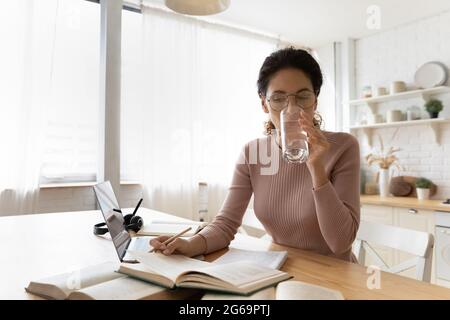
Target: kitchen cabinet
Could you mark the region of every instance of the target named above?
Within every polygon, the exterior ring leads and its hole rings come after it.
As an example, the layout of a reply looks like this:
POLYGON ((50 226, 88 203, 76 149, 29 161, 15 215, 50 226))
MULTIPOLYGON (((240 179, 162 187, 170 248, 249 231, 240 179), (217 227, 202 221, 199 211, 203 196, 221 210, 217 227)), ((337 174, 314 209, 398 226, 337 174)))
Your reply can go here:
MULTIPOLYGON (((361 220, 371 222, 397 226, 403 228, 411 229, 430 233, 435 235, 435 230, 434 211, 415 208, 410 208, 394 207, 382 205, 363 204, 361 207, 361 220)), ((410 259, 413 257, 412 255, 389 248, 376 246, 373 247, 389 266, 393 266, 410 259)), ((415 268, 408 270, 398 274, 415 279, 415 268)), ((436 283, 435 270, 435 254, 433 254, 432 283, 436 283)), ((368 255, 365 261, 367 261, 366 265, 370 265, 372 261, 368 255)))

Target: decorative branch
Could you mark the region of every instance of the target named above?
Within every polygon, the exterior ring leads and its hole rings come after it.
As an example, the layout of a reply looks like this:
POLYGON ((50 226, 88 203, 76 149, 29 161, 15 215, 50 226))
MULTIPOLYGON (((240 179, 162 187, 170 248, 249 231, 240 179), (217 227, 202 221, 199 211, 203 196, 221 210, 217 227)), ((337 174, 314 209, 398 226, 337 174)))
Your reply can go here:
POLYGON ((402 150, 399 148, 390 147, 386 154, 385 152, 384 154, 385 149, 383 141, 380 135, 378 135, 380 143, 380 150, 381 150, 380 154, 372 153, 366 156, 365 158, 369 166, 371 166, 374 164, 378 164, 381 169, 388 169, 393 165, 397 167, 400 171, 401 167, 397 163, 399 159, 394 155, 397 151, 398 152, 402 150))

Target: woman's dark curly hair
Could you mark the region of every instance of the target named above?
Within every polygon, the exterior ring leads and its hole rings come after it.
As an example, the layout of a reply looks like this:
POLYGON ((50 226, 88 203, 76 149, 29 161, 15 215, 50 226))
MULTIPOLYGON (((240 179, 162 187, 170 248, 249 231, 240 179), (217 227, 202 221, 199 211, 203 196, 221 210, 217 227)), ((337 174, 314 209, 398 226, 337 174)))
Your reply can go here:
MULTIPOLYGON (((267 92, 270 81, 277 72, 283 69, 293 68, 303 71, 309 78, 312 84, 315 95, 318 97, 323 83, 323 77, 321 69, 317 61, 306 51, 301 49, 297 49, 293 47, 288 47, 274 52, 266 58, 260 70, 257 83, 258 93, 260 97, 266 97, 267 92)), ((265 134, 270 135, 275 127, 269 119, 265 124, 265 134)), ((322 123, 322 118, 317 112, 314 117, 314 124, 316 127, 320 127, 322 123)))

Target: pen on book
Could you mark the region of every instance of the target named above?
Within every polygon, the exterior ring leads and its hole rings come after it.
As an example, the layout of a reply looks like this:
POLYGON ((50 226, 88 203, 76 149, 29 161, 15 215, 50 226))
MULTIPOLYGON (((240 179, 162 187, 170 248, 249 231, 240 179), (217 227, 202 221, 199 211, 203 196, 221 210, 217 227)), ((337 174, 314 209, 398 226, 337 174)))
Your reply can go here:
MULTIPOLYGON (((166 245, 168 244, 177 238, 181 236, 192 229, 192 227, 189 227, 179 233, 171 237, 162 243, 162 244, 166 245)), ((148 252, 151 253, 155 251, 155 248, 153 248, 148 252)))

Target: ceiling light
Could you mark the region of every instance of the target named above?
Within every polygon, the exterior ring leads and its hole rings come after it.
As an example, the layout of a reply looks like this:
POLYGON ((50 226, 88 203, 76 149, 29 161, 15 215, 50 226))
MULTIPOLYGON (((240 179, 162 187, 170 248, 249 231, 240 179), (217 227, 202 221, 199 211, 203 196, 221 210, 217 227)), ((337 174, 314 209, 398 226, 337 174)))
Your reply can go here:
POLYGON ((178 13, 190 15, 197 15, 199 16, 216 14, 224 11, 228 8, 230 4, 230 0, 164 0, 167 7, 178 13))

